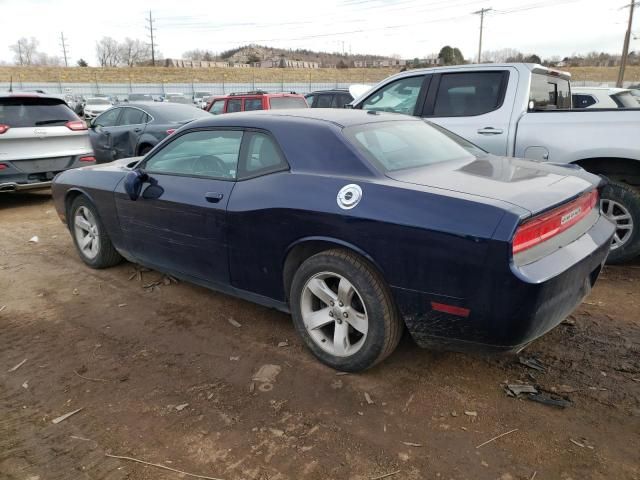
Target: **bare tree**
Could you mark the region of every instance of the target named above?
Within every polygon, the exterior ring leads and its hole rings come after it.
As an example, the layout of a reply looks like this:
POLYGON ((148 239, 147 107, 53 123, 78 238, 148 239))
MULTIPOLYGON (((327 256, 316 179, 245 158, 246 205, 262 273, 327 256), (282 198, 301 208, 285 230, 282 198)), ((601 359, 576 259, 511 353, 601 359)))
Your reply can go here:
POLYGON ((43 52, 36 52, 32 61, 32 65, 43 66, 62 66, 64 63, 62 59, 58 56, 50 56, 43 52))
POLYGON ((116 67, 120 62, 120 50, 118 42, 111 37, 104 37, 96 43, 96 56, 101 67, 116 67))
POLYGON ((182 55, 182 58, 191 60, 200 61, 214 61, 216 57, 215 53, 209 50, 205 49, 195 49, 184 52, 182 55))
POLYGON ((130 67, 147 62, 151 57, 151 53, 150 46, 144 42, 140 40, 127 37, 119 47, 119 53, 120 61, 130 67))
POLYGON ((37 52, 37 48, 39 43, 37 39, 33 37, 29 39, 22 37, 14 44, 9 47, 14 53, 14 59, 16 64, 21 65, 31 65, 37 52))
POLYGON ((505 48, 503 49, 483 52, 483 60, 492 63, 503 63, 511 60, 507 59, 512 59, 523 58, 522 53, 515 49, 511 48, 505 48))

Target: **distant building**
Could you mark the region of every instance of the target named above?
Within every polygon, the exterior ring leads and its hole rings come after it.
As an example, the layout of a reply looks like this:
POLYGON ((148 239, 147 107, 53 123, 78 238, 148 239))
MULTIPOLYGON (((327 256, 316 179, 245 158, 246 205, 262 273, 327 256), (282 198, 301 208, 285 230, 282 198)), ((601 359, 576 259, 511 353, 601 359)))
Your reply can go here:
POLYGON ((215 61, 193 60, 191 59, 165 59, 165 67, 188 68, 224 68, 229 67, 229 62, 215 61))
POLYGON ((367 60, 355 60, 353 63, 355 68, 379 68, 398 67, 402 67, 406 66, 407 62, 406 60, 397 59, 393 59, 389 59, 367 60))

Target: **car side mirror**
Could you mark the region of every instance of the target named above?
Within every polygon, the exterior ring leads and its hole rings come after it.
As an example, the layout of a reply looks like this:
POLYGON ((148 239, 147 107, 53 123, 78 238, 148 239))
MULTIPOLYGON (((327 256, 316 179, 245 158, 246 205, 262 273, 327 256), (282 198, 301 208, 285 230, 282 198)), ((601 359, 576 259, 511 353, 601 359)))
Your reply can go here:
POLYGON ((128 172, 124 180, 124 188, 127 194, 132 201, 137 200, 140 196, 142 189, 143 183, 149 178, 147 174, 142 170, 133 170, 128 172))
POLYGON ((344 107, 346 109, 354 109, 354 106, 351 104, 345 104, 344 107))

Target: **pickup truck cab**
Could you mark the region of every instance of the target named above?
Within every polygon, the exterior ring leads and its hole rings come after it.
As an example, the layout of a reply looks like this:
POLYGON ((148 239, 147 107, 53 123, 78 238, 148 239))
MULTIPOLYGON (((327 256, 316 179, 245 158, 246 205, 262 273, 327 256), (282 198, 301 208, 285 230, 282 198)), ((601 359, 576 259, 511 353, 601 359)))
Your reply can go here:
POLYGON ((387 78, 350 104, 351 108, 401 113, 422 117, 455 133, 495 155, 519 157, 562 164, 570 164, 607 178, 609 183, 602 192, 601 209, 617 226, 609 257, 609 263, 623 262, 640 255, 640 137, 637 133, 640 122, 640 109, 572 109, 570 74, 546 68, 536 64, 481 64, 409 70, 387 78))

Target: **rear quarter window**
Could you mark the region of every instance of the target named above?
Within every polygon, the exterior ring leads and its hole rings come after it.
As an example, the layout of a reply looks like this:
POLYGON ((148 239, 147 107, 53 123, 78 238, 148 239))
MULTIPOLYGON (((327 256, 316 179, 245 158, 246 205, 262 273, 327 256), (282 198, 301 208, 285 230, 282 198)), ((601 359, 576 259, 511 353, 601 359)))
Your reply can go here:
POLYGON ((56 99, 32 97, 7 97, 5 98, 0 98, 0 124, 4 124, 16 128, 63 125, 69 121, 78 120, 78 118, 72 110, 68 107, 64 101, 60 99, 56 99))
POLYGON ((405 169, 421 167, 442 162, 467 158, 472 159, 476 157, 469 148, 453 136, 446 135, 440 130, 424 122, 402 121, 378 122, 370 124, 348 127, 343 130, 345 136, 373 165, 384 172, 391 172, 405 169))
POLYGON ((303 97, 275 97, 270 99, 270 109, 278 109, 301 108, 308 108, 308 105, 303 97))

